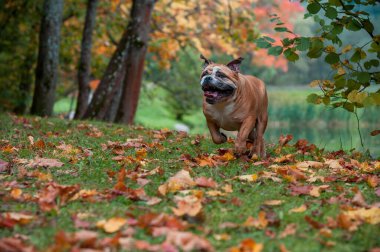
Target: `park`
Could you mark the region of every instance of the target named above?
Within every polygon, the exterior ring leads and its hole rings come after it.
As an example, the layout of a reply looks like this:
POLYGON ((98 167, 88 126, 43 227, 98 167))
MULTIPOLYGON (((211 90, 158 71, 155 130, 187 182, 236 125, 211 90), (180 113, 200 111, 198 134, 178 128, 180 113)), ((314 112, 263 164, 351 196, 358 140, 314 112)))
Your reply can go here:
POLYGON ((49 251, 229 251, 233 252, 288 251, 380 251, 380 39, 380 2, 372 0, 270 0, 106 0, 4 0, 0 5, 0 252, 49 251))

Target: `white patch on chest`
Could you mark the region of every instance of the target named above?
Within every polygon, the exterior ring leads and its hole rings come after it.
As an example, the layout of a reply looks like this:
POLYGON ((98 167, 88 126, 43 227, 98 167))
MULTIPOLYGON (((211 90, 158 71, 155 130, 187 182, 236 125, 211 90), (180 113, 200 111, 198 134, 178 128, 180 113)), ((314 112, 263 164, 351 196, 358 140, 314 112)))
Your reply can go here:
POLYGON ((220 104, 213 105, 209 104, 207 104, 206 109, 207 107, 207 112, 219 126, 223 129, 231 131, 236 130, 238 130, 240 126, 240 122, 235 118, 234 117, 233 113, 235 109, 235 105, 234 101, 224 105, 220 104))

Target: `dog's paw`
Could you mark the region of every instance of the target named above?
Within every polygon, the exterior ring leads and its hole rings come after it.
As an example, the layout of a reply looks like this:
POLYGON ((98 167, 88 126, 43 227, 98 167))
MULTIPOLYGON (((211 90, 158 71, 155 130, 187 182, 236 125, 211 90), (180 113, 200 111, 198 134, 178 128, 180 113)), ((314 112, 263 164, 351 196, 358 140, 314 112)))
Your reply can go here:
POLYGON ((223 133, 221 131, 220 135, 221 133, 221 142, 224 143, 227 141, 227 136, 223 133))
POLYGON ((242 156, 240 155, 244 154, 247 149, 246 150, 246 145, 239 144, 235 144, 234 152, 236 156, 242 156))

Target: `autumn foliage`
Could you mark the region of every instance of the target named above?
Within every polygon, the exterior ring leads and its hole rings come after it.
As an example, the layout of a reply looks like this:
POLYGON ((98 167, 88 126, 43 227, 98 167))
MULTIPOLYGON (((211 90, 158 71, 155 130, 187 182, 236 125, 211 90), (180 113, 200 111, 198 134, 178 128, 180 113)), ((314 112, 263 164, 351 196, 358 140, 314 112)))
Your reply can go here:
POLYGON ((297 140, 290 135, 280 137, 278 143, 268 148, 268 157, 260 160, 246 156, 234 157, 232 138, 220 150, 203 136, 190 137, 186 133, 167 130, 150 130, 137 126, 128 128, 103 124, 74 123, 69 125, 60 120, 43 120, 34 118, 6 117, 5 129, 0 134, 0 192, 2 212, 0 216, 0 251, 24 251, 45 250, 58 251, 90 249, 100 250, 119 249, 133 251, 263 251, 267 250, 294 251, 303 251, 307 248, 324 247, 339 251, 343 248, 358 248, 375 251, 380 246, 376 231, 380 222, 379 198, 380 194, 380 163, 369 159, 360 152, 346 153, 342 151, 326 152, 303 139, 297 140), (344 240, 340 237, 351 237, 344 240))

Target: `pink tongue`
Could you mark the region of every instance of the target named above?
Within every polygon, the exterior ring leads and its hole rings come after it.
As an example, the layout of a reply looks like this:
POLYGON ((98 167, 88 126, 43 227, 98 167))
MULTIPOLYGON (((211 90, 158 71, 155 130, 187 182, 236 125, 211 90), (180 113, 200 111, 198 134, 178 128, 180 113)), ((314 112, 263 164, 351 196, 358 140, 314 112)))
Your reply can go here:
POLYGON ((216 92, 209 91, 205 91, 204 94, 205 96, 209 98, 213 98, 217 97, 218 93, 216 92))

